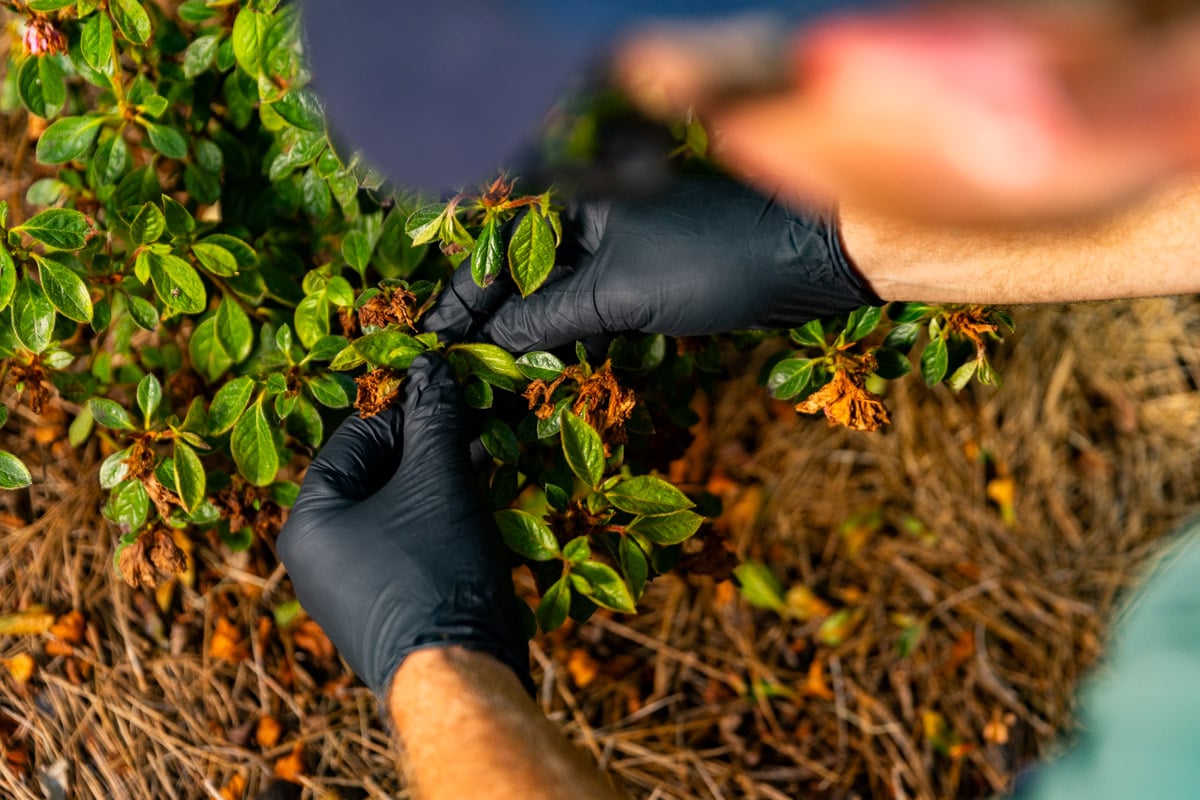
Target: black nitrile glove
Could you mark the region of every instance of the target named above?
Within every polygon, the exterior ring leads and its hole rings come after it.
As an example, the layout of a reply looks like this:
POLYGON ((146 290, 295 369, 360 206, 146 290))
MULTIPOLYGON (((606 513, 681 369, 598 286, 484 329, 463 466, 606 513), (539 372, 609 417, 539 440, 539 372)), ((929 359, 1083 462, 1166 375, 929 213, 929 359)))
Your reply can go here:
POLYGON ((469 295, 483 314, 492 314, 481 329, 484 337, 515 353, 551 348, 596 334, 635 331, 682 336, 755 328, 789 328, 823 316, 881 302, 851 269, 841 249, 834 214, 829 211, 802 214, 735 181, 719 177, 681 177, 667 192, 653 199, 588 201, 570 208, 563 223, 571 246, 560 257, 560 267, 548 283, 525 300, 508 294, 498 306, 496 288, 469 295))
POLYGON ((446 362, 422 355, 409 369, 403 410, 391 409, 368 419, 352 416, 337 430, 309 468, 298 499, 278 540, 278 548, 302 606, 320 625, 363 681, 383 698, 393 674, 407 654, 425 647, 456 645, 492 655, 511 667, 531 691, 527 645, 513 592, 508 553, 477 490, 470 461, 468 413, 446 362))

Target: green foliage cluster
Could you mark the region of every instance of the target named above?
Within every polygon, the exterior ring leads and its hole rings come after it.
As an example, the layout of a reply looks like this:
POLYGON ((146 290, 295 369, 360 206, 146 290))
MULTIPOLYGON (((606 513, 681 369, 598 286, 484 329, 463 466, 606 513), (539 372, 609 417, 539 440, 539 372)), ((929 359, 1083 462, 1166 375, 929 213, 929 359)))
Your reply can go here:
MULTIPOLYGON (((68 439, 77 448, 96 438, 108 454, 100 470, 105 515, 121 532, 114 559, 126 577, 147 574, 145 564, 122 564, 122 554, 153 552, 133 545, 167 529, 215 532, 231 549, 245 548, 274 527, 299 490, 293 479, 352 405, 370 414, 396 400, 405 370, 421 352, 438 352, 454 366, 470 406, 485 411, 482 440, 494 463, 481 480, 505 542, 530 565, 544 593, 536 617, 544 631, 603 607, 632 613, 649 577, 670 569, 686 541, 716 509, 707 497, 691 498, 654 473, 692 421, 688 400, 720 368, 714 340, 674 347, 661 336, 619 336, 594 366, 587 352, 512 354, 485 342, 443 343, 420 325, 450 273, 469 256, 474 280, 485 286, 506 270, 523 296, 547 281, 564 231, 548 191, 519 196, 503 178, 480 191, 431 205, 389 186, 367 165, 331 142, 301 49, 297 6, 272 0, 188 0, 170 9, 137 0, 31 0, 4 5, 25 20, 24 50, 12 48, 0 94, 0 111, 25 110, 46 122, 35 147, 37 161, 56 170, 28 186, 24 204, 32 214, 0 204, 0 357, 5 387, 35 412, 51 401, 73 414, 68 439)), ((776 365, 767 382, 779 397, 795 397, 818 390, 882 319, 878 308, 792 331, 793 340, 818 355, 798 354, 776 365)), ((894 306, 888 339, 854 363, 899 375, 917 322, 929 321, 933 341, 920 361, 927 381, 942 380, 963 327, 943 309, 894 306)), ((31 474, 13 454, 0 452, 0 488, 22 488, 31 474)), ((691 121, 680 129, 684 154, 703 155, 703 129, 691 121)))

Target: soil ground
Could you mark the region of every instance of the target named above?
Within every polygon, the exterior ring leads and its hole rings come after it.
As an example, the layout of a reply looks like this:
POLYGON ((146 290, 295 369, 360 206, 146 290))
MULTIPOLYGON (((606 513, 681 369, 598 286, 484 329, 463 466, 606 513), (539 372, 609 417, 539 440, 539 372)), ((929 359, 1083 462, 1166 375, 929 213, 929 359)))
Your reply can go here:
MULTIPOLYGON (((753 379, 767 352, 742 359, 708 402, 692 448, 674 476, 723 496, 726 510, 709 539, 769 565, 791 594, 792 618, 749 607, 732 583, 705 576, 660 578, 639 617, 603 616, 534 642, 535 676, 545 712, 638 798, 977 798, 1004 791, 1016 773, 1071 731, 1076 686, 1101 654, 1116 610, 1170 530, 1200 505, 1200 300, 1174 299, 1016 310, 1018 330, 995 354, 1003 388, 971 387, 957 395, 908 379, 890 388, 893 427, 875 436, 834 429, 768 399, 753 379)), ((86 625, 61 624, 53 633, 0 637, 0 791, 5 798, 239 798, 304 796, 313 798, 406 797, 370 694, 351 680, 318 629, 300 617, 288 620, 291 589, 267 542, 238 555, 204 540, 195 543, 196 579, 156 594, 127 588, 111 568, 115 531, 99 516, 98 445, 73 453, 64 442, 67 416, 35 418, 21 409, 0 433, 0 447, 25 454, 36 475, 32 490, 0 495, 0 615, 42 605, 57 615, 81 611, 86 625)), ((697 558, 720 562, 719 544, 697 558)))

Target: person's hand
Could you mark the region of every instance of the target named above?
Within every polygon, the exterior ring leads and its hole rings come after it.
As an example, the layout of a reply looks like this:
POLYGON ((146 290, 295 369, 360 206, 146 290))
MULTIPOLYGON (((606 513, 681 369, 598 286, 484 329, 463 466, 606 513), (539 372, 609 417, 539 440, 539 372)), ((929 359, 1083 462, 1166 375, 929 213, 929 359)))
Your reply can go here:
POLYGON ((363 681, 380 696, 385 694, 393 674, 407 655, 420 648, 455 645, 490 654, 514 670, 529 688, 527 644, 517 612, 507 552, 473 481, 467 413, 447 363, 422 355, 407 373, 405 405, 366 419, 353 415, 336 431, 309 468, 298 499, 278 540, 278 549, 303 607, 320 625, 363 681))
POLYGON ((679 336, 707 334, 750 328, 794 327, 815 318, 880 302, 850 266, 842 252, 834 216, 830 211, 800 213, 739 183, 720 177, 683 177, 665 193, 650 199, 586 201, 569 208, 563 223, 569 241, 560 252, 560 264, 548 283, 525 299, 513 295, 497 304, 500 292, 491 287, 477 303, 492 315, 481 326, 482 335, 514 353, 550 348, 598 334, 639 331, 679 336))

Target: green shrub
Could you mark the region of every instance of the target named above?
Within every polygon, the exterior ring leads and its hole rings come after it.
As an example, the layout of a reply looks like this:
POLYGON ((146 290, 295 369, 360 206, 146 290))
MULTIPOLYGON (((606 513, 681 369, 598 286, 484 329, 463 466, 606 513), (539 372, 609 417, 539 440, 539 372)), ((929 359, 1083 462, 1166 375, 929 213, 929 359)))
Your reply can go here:
MULTIPOLYGON (((670 569, 682 541, 696 532, 713 506, 654 476, 692 420, 687 401, 719 368, 713 339, 675 347, 660 336, 620 336, 597 364, 578 346, 571 364, 550 353, 510 354, 487 342, 442 344, 420 324, 452 270, 472 253, 471 270, 482 284, 508 269, 523 295, 547 279, 563 229, 549 191, 521 195, 503 178, 475 194, 432 205, 389 187, 365 163, 331 143, 301 50, 296 6, 268 0, 187 0, 168 15, 158 5, 134 0, 33 0, 15 9, 25 18, 24 52, 10 52, 2 99, 7 112, 23 108, 48 122, 37 140, 36 160, 58 170, 27 187, 25 209, 0 208, 0 356, 10 393, 38 413, 55 391, 75 412, 68 436, 76 448, 96 436, 111 453, 103 462, 104 514, 120 532, 114 562, 130 583, 150 584, 182 563, 167 532, 214 530, 230 549, 248 548, 256 535, 273 534, 299 489, 293 479, 351 405, 372 414, 398 397, 405 368, 423 351, 438 351, 453 363, 471 406, 486 410, 481 440, 495 462, 483 480, 505 542, 531 564, 544 592, 536 617, 546 631, 601 606, 631 613, 650 575, 670 569), (500 232, 511 219, 513 231, 506 244, 500 232)), ((789 332, 801 350, 774 363, 765 381, 775 395, 865 430, 887 419, 866 381, 904 375, 922 324, 931 334, 919 363, 927 383, 994 380, 982 343, 1003 316, 985 309, 945 309, 911 305, 858 311, 789 332)), ((0 487, 28 486, 31 474, 12 453, 0 453, 0 487)), ((679 126, 683 156, 704 155, 704 129, 693 123, 679 126)))

